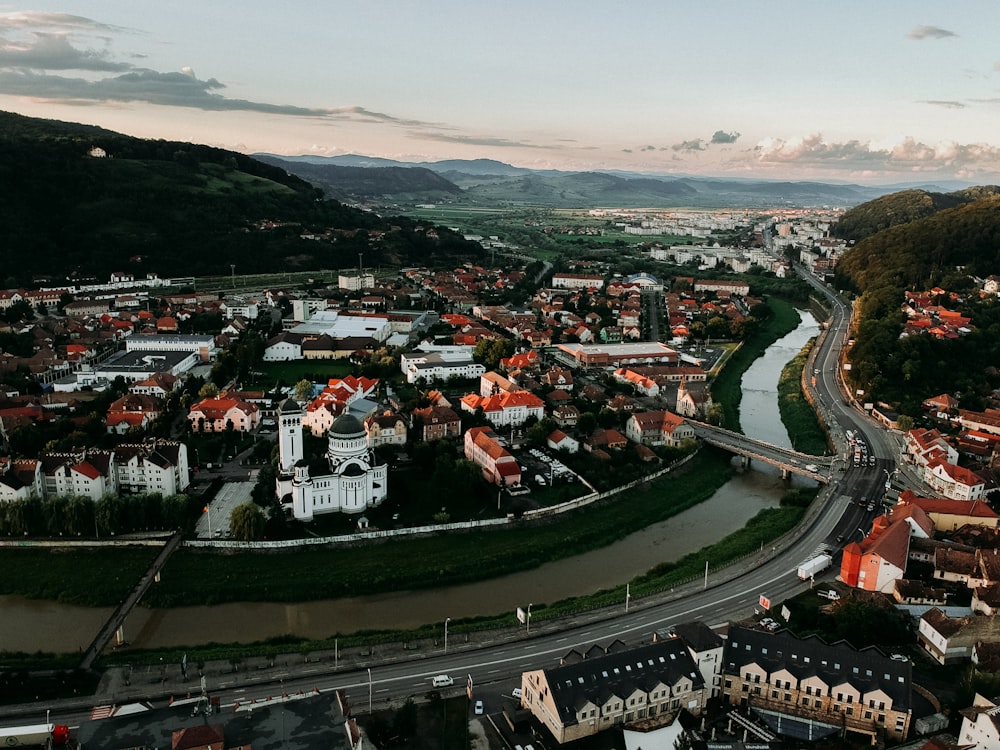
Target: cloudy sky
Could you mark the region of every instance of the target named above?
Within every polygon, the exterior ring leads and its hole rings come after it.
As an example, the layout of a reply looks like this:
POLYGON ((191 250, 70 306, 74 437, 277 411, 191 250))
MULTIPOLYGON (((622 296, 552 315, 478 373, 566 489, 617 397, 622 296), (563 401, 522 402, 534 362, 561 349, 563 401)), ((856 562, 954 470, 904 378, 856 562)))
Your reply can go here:
POLYGON ((957 179, 978 183, 1000 182, 1000 4, 991 0, 928 1, 692 0, 503 0, 489 3, 466 0, 170 0, 71 0, 33 9, 0 2, 0 109, 27 115, 94 124, 140 137, 193 141, 251 153, 338 155, 352 153, 414 161, 487 157, 526 167, 570 169, 628 169, 652 172, 881 183, 957 179))

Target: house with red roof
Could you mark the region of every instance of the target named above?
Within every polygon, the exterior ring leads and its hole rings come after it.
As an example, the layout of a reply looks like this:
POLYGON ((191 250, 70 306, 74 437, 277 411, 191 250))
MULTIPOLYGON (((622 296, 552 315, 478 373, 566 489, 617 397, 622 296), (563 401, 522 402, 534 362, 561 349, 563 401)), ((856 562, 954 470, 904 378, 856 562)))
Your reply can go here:
POLYGON ((310 428, 314 436, 321 436, 327 433, 336 418, 345 412, 349 406, 360 399, 366 398, 376 393, 380 380, 349 375, 344 378, 332 378, 318 395, 306 406, 301 426, 310 428))
POLYGON ((909 550, 910 525, 902 519, 893 520, 886 514, 875 519, 870 533, 859 542, 851 542, 843 550, 840 577, 847 585, 869 591, 892 594, 895 589, 896 582, 904 577, 909 550))
POLYGON ((483 477, 489 482, 505 488, 521 484, 521 471, 516 459, 500 444, 498 438, 490 427, 476 427, 466 431, 464 441, 464 457, 481 467, 483 477))
POLYGON ((257 427, 260 417, 260 410, 256 405, 233 398, 205 398, 192 406, 189 410, 188 420, 192 431, 211 432, 225 432, 228 426, 239 432, 248 432, 257 427))
POLYGON ((986 481, 973 471, 960 466, 942 461, 937 461, 928 465, 924 472, 924 480, 938 493, 948 498, 967 502, 984 499, 986 492, 986 481))
POLYGON ((557 429, 547 436, 546 443, 548 447, 554 450, 565 450, 570 453, 574 453, 578 452, 580 447, 579 442, 559 429, 557 429))
POLYGON ((629 440, 651 446, 662 445, 673 447, 678 447, 688 440, 693 440, 695 436, 694 430, 683 417, 665 410, 660 410, 633 413, 626 422, 625 433, 629 440))
POLYGON ((967 501, 950 499, 920 497, 908 489, 900 494, 896 510, 908 504, 918 505, 932 521, 937 532, 948 533, 967 525, 973 525, 996 529, 1000 528, 1000 516, 982 500, 967 501))
POLYGON ((475 394, 468 394, 462 397, 460 403, 463 410, 474 414, 481 408, 486 419, 490 421, 494 426, 517 426, 525 423, 529 418, 533 416, 540 420, 544 417, 544 403, 539 397, 528 391, 513 391, 500 393, 486 397, 475 394))

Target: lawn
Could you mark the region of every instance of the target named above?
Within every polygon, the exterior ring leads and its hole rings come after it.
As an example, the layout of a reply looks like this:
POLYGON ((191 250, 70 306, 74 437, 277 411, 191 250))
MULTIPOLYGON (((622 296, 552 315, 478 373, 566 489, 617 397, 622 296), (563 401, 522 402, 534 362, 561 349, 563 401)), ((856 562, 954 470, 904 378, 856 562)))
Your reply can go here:
POLYGON ((291 386, 303 379, 316 383, 325 383, 332 378, 342 378, 353 373, 353 366, 345 360, 298 360, 287 362, 265 362, 260 365, 260 369, 253 373, 254 379, 248 387, 268 389, 274 387, 276 383, 280 381, 287 386, 291 386))

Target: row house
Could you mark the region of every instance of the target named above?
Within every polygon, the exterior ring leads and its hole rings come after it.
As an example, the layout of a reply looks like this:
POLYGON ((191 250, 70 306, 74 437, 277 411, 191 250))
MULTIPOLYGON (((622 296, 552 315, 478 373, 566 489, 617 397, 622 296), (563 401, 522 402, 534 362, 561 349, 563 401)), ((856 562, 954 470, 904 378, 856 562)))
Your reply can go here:
POLYGON ((539 420, 544 417, 544 402, 538 397, 527 391, 514 391, 493 395, 485 398, 476 394, 468 394, 461 399, 460 403, 463 410, 474 414, 481 409, 485 418, 495 426, 518 426, 524 424, 529 418, 534 417, 539 420))
POLYGON ((626 423, 625 433, 629 440, 647 445, 656 446, 661 445, 671 447, 679 447, 686 441, 695 439, 694 428, 682 417, 667 411, 646 411, 632 414, 626 423))
POLYGON ((958 737, 958 747, 969 748, 995 748, 1000 747, 1000 704, 981 695, 976 693, 971 707, 961 710, 962 722, 958 737))
POLYGON ((177 388, 181 380, 178 376, 172 374, 164 371, 155 373, 148 378, 144 380, 135 381, 129 385, 129 391, 135 394, 153 396, 161 399, 166 397, 170 393, 177 388))
POLYGON ((845 642, 828 644, 815 636, 801 640, 787 631, 772 633, 740 626, 732 626, 724 649, 722 670, 724 702, 751 711, 773 729, 812 740, 854 734, 867 736, 873 743, 885 739, 898 743, 908 736, 913 712, 911 662, 890 659, 873 647, 858 651, 845 642))
POLYGON ((523 672, 521 682, 521 704, 540 723, 547 728, 557 743, 563 744, 594 735, 607 729, 663 719, 671 722, 682 707, 696 715, 701 714, 707 700, 706 682, 681 638, 670 638, 634 648, 623 648, 619 642, 606 649, 595 646, 583 653, 574 651, 564 656, 559 667, 523 672))
POLYGON ((497 435, 488 427, 476 427, 466 431, 464 439, 464 457, 481 467, 483 477, 488 482, 504 488, 521 484, 521 471, 516 459, 500 444, 497 435))
POLYGON ((605 282, 604 277, 598 275, 571 273, 557 273, 552 276, 551 286, 555 288, 578 289, 600 289, 604 287, 605 282))
POLYGON ((989 408, 982 412, 958 409, 958 420, 963 429, 979 431, 997 435, 1000 435, 1000 409, 995 409, 989 408))
POLYGON ((451 378, 468 379, 481 377, 486 371, 485 366, 476 362, 469 356, 452 356, 439 352, 415 352, 411 354, 402 354, 400 361, 400 367, 405 376, 408 383, 444 381, 451 378))

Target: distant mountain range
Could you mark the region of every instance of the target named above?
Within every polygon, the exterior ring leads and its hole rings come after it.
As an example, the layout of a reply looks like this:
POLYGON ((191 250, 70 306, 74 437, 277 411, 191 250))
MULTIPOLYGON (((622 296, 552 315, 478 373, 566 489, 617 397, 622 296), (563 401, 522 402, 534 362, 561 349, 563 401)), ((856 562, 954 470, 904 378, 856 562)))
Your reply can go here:
POLYGON ((968 187, 969 183, 918 184, 873 186, 805 181, 773 181, 757 179, 728 179, 615 171, 577 172, 526 169, 489 159, 458 160, 412 163, 353 154, 333 157, 254 155, 258 160, 279 167, 320 187, 333 199, 377 205, 416 203, 564 208, 606 206, 663 208, 680 207, 698 208, 808 206, 853 206, 903 189, 917 188, 933 192, 943 192, 968 187))

